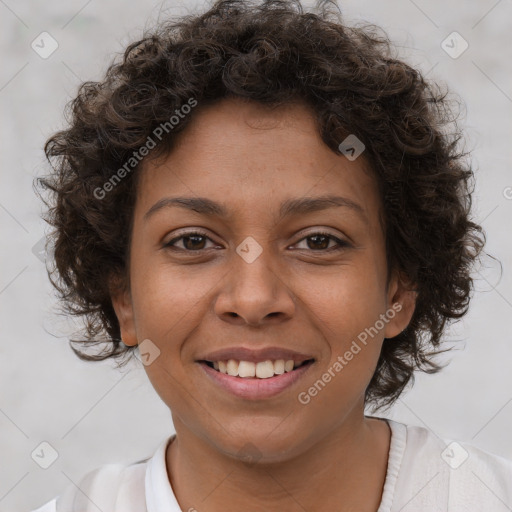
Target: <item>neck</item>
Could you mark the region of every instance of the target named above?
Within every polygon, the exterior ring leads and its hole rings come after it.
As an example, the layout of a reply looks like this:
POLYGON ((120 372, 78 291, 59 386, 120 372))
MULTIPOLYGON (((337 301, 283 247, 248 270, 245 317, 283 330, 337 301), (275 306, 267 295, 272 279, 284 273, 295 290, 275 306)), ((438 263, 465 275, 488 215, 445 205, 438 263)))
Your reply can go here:
POLYGON ((202 512, 233 512, 247 509, 247 504, 251 503, 251 510, 282 511, 325 510, 330 507, 341 512, 356 510, 360 512, 375 512, 378 508, 386 475, 391 430, 385 421, 366 417, 362 414, 351 420, 346 420, 337 428, 293 458, 276 462, 260 462, 248 463, 224 454, 208 442, 192 433, 185 425, 174 419, 177 436, 167 449, 166 457, 169 479, 181 509, 202 512))

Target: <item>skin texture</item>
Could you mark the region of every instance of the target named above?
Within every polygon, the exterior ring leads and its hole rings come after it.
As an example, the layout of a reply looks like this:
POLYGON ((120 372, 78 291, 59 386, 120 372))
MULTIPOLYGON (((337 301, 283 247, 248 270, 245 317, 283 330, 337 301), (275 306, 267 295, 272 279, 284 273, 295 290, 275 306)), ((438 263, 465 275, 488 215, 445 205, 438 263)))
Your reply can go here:
POLYGON ((261 104, 226 98, 197 112, 170 155, 158 162, 146 162, 137 191, 130 260, 130 290, 112 296, 124 343, 131 346, 149 338, 161 351, 157 359, 145 368, 153 387, 171 410, 177 437, 168 447, 166 457, 170 482, 183 511, 193 507, 200 512, 309 510, 377 511, 386 474, 390 437, 389 427, 384 421, 364 417, 364 393, 377 363, 383 339, 394 337, 409 324, 416 299, 394 272, 387 283, 385 236, 378 216, 381 205, 375 180, 364 168, 364 156, 352 161, 331 151, 320 138, 311 111, 300 102, 271 110, 261 104), (212 383, 195 359, 206 352, 236 346, 255 348, 278 346, 313 355, 315 362, 303 378, 290 388, 267 400, 250 401, 235 397, 212 383), (305 406, 296 396, 310 387, 342 356, 361 332, 374 324, 396 302, 402 307, 377 335, 305 406), (349 207, 336 207, 277 220, 281 202, 292 198, 315 197, 328 194, 343 196, 360 205, 362 216, 349 207), (161 209, 144 221, 144 215, 159 199, 172 196, 205 197, 223 204, 230 214, 226 220, 175 206, 161 209), (236 247, 249 235, 261 245, 262 254, 250 264, 237 254, 236 247), (208 238, 173 243, 180 251, 162 247, 174 238, 200 228, 208 238), (335 252, 336 240, 307 238, 322 230, 350 244, 335 252), (250 465, 242 459, 249 446, 258 459, 250 465))

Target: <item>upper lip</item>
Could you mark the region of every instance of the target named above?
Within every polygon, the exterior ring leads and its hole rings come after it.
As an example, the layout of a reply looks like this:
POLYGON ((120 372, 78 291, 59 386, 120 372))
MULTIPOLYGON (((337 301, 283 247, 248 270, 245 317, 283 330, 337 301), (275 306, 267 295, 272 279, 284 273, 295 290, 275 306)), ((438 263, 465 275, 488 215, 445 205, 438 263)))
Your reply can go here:
POLYGON ((247 361, 256 363, 267 360, 292 360, 296 363, 301 363, 310 359, 314 359, 313 355, 308 355, 280 347, 269 347, 258 349, 251 349, 244 347, 231 347, 210 352, 199 358, 198 361, 211 361, 209 362, 225 361, 232 359, 240 361, 247 361))

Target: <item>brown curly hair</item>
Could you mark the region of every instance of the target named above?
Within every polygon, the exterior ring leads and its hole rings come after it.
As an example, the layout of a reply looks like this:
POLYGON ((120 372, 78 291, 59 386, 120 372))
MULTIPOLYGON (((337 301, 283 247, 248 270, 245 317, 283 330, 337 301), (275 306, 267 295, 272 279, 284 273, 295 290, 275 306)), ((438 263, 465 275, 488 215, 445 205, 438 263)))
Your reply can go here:
MULTIPOLYGON (((227 97, 240 97, 275 106, 299 99, 312 107, 324 143, 338 155, 340 142, 349 134, 354 134, 367 146, 364 155, 379 185, 383 205, 388 269, 398 270, 416 285, 417 297, 415 312, 407 329, 391 340, 384 340, 379 362, 366 392, 366 401, 380 407, 394 403, 418 369, 432 374, 441 368, 434 360, 447 320, 460 318, 467 312, 473 282, 469 271, 486 242, 482 228, 470 220, 473 172, 459 145, 461 134, 447 92, 395 56, 387 35, 373 25, 345 27, 336 3, 319 2, 313 12, 305 12, 298 0, 267 0, 257 3, 239 0, 216 1, 206 13, 164 20, 145 33, 143 39, 129 45, 120 59, 109 66, 103 81, 82 83, 76 97, 67 106, 69 127, 53 135, 45 144, 45 153, 53 171, 36 182, 51 195, 45 220, 55 228, 50 237, 54 246, 55 268, 48 273, 67 314, 83 316, 85 327, 78 340, 71 340, 71 347, 81 359, 96 361, 112 357, 118 362, 135 349, 122 344, 119 324, 112 305, 109 284, 116 275, 120 286, 129 286, 128 261, 139 164, 101 199, 96 192, 129 160, 159 125, 168 121, 175 111, 193 97, 200 106, 227 97), (85 347, 107 343, 101 352, 92 355, 73 348, 73 342, 85 347)), ((163 137, 150 158, 170 153, 177 134, 187 127, 193 111, 163 137)))

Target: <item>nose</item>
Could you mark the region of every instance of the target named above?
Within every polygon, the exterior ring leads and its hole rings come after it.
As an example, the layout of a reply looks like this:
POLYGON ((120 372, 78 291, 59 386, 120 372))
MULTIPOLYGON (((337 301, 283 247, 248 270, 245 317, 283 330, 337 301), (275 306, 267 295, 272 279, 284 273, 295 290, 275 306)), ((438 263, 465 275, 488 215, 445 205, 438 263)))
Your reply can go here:
POLYGON ((215 313, 224 321, 238 325, 261 326, 271 323, 278 323, 292 318, 295 310, 294 296, 286 282, 286 277, 276 269, 271 249, 265 247, 256 259, 245 258, 236 253, 233 258, 232 268, 223 281, 223 285, 214 305, 215 313))

